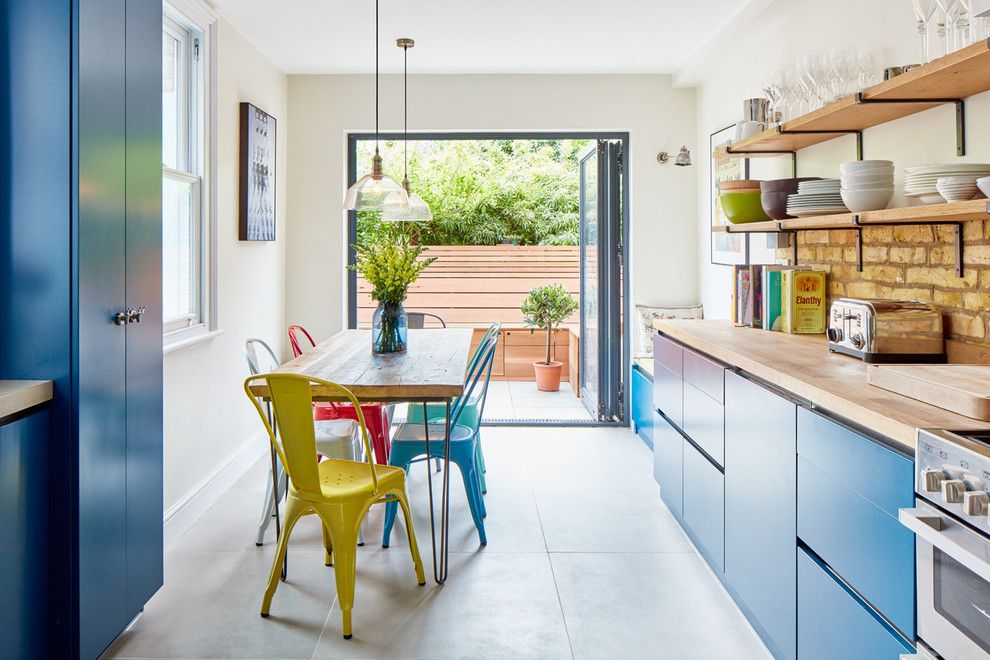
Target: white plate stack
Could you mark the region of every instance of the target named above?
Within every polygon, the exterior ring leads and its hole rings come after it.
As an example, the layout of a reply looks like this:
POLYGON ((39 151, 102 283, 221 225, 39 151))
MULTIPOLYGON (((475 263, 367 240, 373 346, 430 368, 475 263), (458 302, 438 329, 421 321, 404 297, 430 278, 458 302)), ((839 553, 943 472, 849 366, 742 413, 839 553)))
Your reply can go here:
POLYGON ((917 199, 926 204, 943 203, 944 199, 937 189, 938 179, 952 177, 981 177, 990 176, 990 164, 964 164, 931 165, 915 167, 905 169, 904 193, 907 197, 917 199))
POLYGON ((842 201, 840 179, 820 179, 800 182, 797 194, 788 196, 787 214, 796 217, 803 217, 844 213, 849 211, 842 201))
POLYGON ((846 163, 840 166, 842 199, 849 210, 855 213, 885 209, 892 199, 894 191, 894 165, 892 161, 882 160, 865 160, 846 163))

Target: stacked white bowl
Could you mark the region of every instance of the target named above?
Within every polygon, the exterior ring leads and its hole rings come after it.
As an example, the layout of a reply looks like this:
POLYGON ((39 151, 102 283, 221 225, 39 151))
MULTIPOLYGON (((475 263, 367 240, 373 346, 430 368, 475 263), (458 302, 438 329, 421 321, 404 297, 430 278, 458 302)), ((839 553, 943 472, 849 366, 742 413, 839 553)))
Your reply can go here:
POLYGON ((906 197, 916 199, 926 204, 944 203, 946 201, 961 201, 965 196, 966 191, 969 187, 968 180, 971 176, 975 180, 990 175, 990 164, 976 163, 930 165, 908 168, 904 169, 904 192, 906 197), (953 199, 949 200, 941 194, 938 188, 939 179, 955 179, 944 183, 943 187, 953 199), (961 188, 956 184, 962 184, 961 188), (961 178, 966 176, 967 180, 961 178))
POLYGON ((866 160, 847 163, 840 166, 841 179, 841 198, 850 211, 856 213, 883 209, 887 208, 894 194, 894 165, 892 161, 882 160, 866 160))
POLYGON ((977 176, 952 176, 938 178, 936 182, 936 190, 943 199, 948 202, 966 201, 974 198, 979 194, 979 190, 977 186, 977 176))

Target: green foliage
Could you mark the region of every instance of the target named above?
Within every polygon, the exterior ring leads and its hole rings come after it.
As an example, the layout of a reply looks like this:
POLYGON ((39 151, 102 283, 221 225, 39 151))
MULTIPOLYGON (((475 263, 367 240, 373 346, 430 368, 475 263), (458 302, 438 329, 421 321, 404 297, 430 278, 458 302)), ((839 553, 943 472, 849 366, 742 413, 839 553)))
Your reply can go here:
POLYGON ((574 298, 560 283, 534 287, 520 307, 527 327, 541 329, 547 331, 546 364, 551 362, 551 349, 554 330, 578 308, 578 303, 574 298))
POLYGON ((355 270, 374 287, 371 295, 374 300, 386 303, 400 303, 406 298, 408 288, 436 258, 432 257, 423 259, 419 258, 425 249, 423 245, 411 245, 408 235, 383 231, 377 240, 353 246, 356 251, 356 264, 349 267, 355 270))
MULTIPOLYGON (((409 174, 411 189, 430 205, 435 220, 428 223, 414 223, 412 230, 417 242, 428 245, 495 245, 506 241, 522 245, 577 245, 579 228, 578 209, 578 159, 588 144, 588 140, 409 140, 409 174)), ((358 243, 374 242, 388 231, 387 223, 381 222, 377 212, 363 211, 358 214, 358 243)), ((385 171, 399 181, 403 179, 403 144, 400 140, 380 143, 385 171)), ((358 164, 367 168, 374 148, 374 142, 361 142, 358 146, 358 164)))

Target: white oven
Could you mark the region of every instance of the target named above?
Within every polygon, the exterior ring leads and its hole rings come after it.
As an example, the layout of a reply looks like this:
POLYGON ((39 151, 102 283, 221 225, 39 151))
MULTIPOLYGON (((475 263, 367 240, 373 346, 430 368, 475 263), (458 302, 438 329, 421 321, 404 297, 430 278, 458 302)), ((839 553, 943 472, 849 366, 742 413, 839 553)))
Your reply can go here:
POLYGON ((900 520, 916 534, 917 589, 917 635, 945 659, 973 660, 990 657, 990 539, 919 499, 917 508, 900 510, 900 520))
POLYGON ((983 437, 945 432, 920 431, 916 456, 916 509, 901 509, 898 519, 916 534, 917 636, 945 660, 971 660, 990 659, 990 514, 990 445, 985 444, 983 437))

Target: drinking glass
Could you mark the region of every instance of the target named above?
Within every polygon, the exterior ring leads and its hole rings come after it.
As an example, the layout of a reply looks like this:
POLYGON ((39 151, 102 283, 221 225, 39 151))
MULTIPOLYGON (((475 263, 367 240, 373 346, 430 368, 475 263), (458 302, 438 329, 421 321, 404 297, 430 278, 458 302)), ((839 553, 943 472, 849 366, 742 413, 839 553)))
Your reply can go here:
POLYGON ((973 0, 956 0, 955 33, 955 49, 957 50, 967 46, 975 41, 972 31, 973 23, 973 0))
POLYGON ((933 0, 912 0, 915 18, 917 22, 917 27, 922 43, 922 63, 926 63, 932 59, 930 43, 931 24, 938 8, 933 0))
POLYGON ((861 91, 881 81, 883 77, 883 52, 877 49, 860 48, 856 54, 856 63, 859 68, 857 84, 861 91))
POLYGON ((935 0, 938 8, 938 33, 941 43, 943 55, 953 52, 955 44, 955 23, 958 6, 956 0, 935 0))

